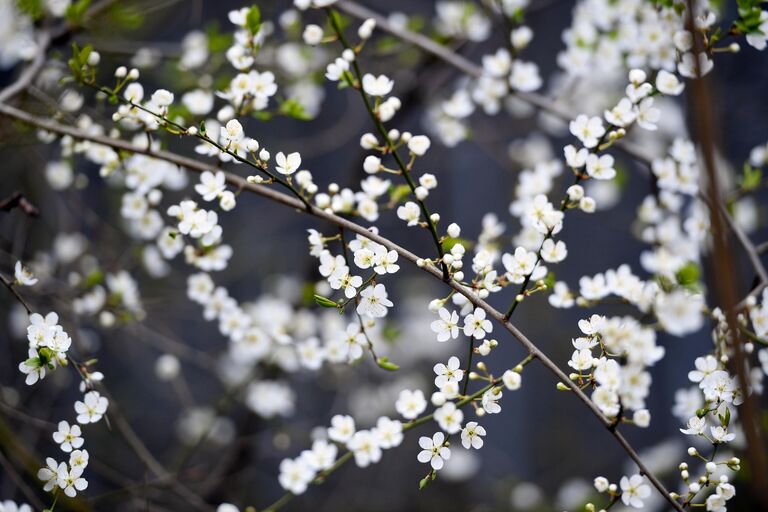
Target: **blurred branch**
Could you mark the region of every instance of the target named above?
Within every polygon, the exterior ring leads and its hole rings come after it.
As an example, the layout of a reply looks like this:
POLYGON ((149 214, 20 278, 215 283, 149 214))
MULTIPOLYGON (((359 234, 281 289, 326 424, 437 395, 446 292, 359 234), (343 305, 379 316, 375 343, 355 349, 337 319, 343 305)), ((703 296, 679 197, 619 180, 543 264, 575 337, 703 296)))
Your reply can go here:
MULTIPOLYGON (((723 204, 715 159, 715 120, 712 106, 716 101, 711 88, 710 79, 702 73, 700 59, 694 58, 697 78, 691 80, 688 95, 691 101, 692 125, 703 155, 703 162, 706 173, 706 194, 708 198, 713 246, 713 281, 729 330, 730 345, 734 356, 731 363, 737 376, 743 399, 739 409, 747 444, 746 453, 750 468, 750 485, 757 501, 762 504, 763 510, 768 509, 768 461, 761 432, 760 406, 751 391, 748 362, 739 328, 738 312, 738 292, 734 272, 734 258, 727 226, 734 232, 750 258, 760 280, 764 286, 768 276, 752 243, 730 217, 723 204)), ((687 1, 687 28, 693 36, 694 55, 700 55, 704 52, 703 41, 695 29, 694 13, 695 3, 691 0, 687 1)))
POLYGON ((0 465, 13 482, 29 502, 37 509, 41 510, 45 508, 45 506, 31 489, 24 481, 21 475, 16 470, 9 460, 5 456, 2 450, 0 450, 0 465))
POLYGON ((0 201, 0 211, 4 211, 9 212, 16 208, 20 209, 25 214, 31 217, 38 217, 40 213, 39 209, 20 192, 17 191, 10 196, 0 201))
POLYGON ((17 291, 14 286, 14 282, 9 280, 4 276, 0 273, 0 280, 3 284, 14 296, 17 300, 25 309, 28 315, 32 315, 32 311, 30 307, 23 297, 17 291))
POLYGON ((118 408, 114 398, 102 384, 101 386, 103 393, 110 399, 110 416, 117 429, 122 435, 126 442, 137 456, 156 477, 161 480, 169 479, 169 485, 178 495, 182 497, 192 506, 198 510, 208 512, 213 511, 213 507, 208 504, 196 494, 185 486, 172 474, 167 471, 161 463, 157 460, 149 449, 143 442, 133 429, 128 421, 121 413, 118 408))
POLYGON ((31 63, 24 69, 16 80, 8 86, 0 91, 0 103, 4 103, 23 91, 30 85, 44 65, 46 58, 48 48, 51 42, 51 33, 47 30, 42 30, 38 32, 37 45, 37 51, 31 63))

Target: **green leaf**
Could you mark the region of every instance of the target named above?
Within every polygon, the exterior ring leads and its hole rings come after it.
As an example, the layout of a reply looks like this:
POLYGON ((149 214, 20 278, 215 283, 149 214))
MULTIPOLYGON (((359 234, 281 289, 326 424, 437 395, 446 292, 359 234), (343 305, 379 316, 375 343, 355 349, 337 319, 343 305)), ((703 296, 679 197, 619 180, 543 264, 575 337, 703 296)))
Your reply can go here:
POLYGON ((391 188, 389 192, 390 196, 390 200, 394 203, 398 203, 405 199, 411 192, 410 187, 406 184, 402 184, 391 188))
POLYGON ((305 121, 313 118, 305 111, 304 106, 295 99, 291 98, 279 104, 278 113, 296 119, 305 121))
POLYGON ((694 262, 689 262, 676 272, 676 279, 679 284, 683 286, 690 286, 695 284, 699 281, 701 273, 699 265, 694 262))
POLYGON ((749 163, 745 163, 743 167, 743 174, 740 180, 740 185, 743 190, 750 191, 759 187, 762 179, 762 169, 758 168, 754 168, 749 165, 749 163))
POLYGON ((94 270, 87 275, 83 283, 86 288, 91 288, 103 282, 104 278, 104 275, 102 271, 97 269, 98 270, 94 270))
POLYGON ((556 277, 554 273, 550 271, 545 278, 544 281, 548 289, 553 289, 556 281, 556 277))
POLYGON ((129 4, 128 2, 115 2, 107 14, 112 22, 119 27, 129 30, 134 30, 140 28, 144 22, 145 18, 144 13, 137 7, 129 4))
POLYGON ((42 4, 42 0, 17 0, 17 5, 20 11, 30 16, 33 20, 37 20, 43 17, 44 13, 43 5, 42 4))
POLYGON ((454 246, 459 243, 463 245, 465 249, 470 249, 473 244, 470 240, 459 238, 446 237, 442 243, 443 250, 446 252, 450 252, 453 247, 454 246))
POLYGON ((211 53, 217 53, 226 51, 232 44, 233 38, 231 34, 220 32, 218 25, 215 22, 206 27, 206 33, 208 44, 208 48, 211 53))
POLYGON ((66 20, 73 24, 78 25, 83 21, 84 16, 91 4, 91 0, 79 0, 74 3, 70 4, 65 13, 66 20))
POLYGON ((88 57, 89 57, 93 50, 93 46, 91 44, 87 44, 80 50, 78 59, 81 65, 86 65, 88 61, 88 57))
POLYGON ((268 121, 274 117, 274 114, 270 112, 266 111, 254 111, 251 115, 255 118, 260 120, 263 121, 268 121))
POLYGON ((255 35, 260 29, 262 23, 260 10, 257 5, 253 5, 249 10, 246 16, 246 27, 251 33, 255 35))
POLYGON ((330 299, 317 294, 314 294, 315 303, 322 307, 331 308, 335 308, 339 307, 338 303, 330 299))
POLYGON ((397 364, 390 362, 387 357, 381 357, 376 360, 379 367, 385 370, 390 371, 396 371, 400 368, 397 364))

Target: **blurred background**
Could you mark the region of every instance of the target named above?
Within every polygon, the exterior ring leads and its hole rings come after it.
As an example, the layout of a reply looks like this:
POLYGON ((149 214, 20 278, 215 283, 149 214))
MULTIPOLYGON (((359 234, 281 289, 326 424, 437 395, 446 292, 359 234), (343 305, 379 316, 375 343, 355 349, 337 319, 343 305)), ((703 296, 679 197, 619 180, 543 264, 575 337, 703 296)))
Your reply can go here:
MULTIPOLYGON (((464 358, 464 343, 436 344, 429 328, 428 300, 443 293, 440 284, 403 264, 403 278, 387 284, 396 305, 386 352, 403 368, 395 373, 382 372, 368 357, 355 366, 334 365, 316 372, 300 371, 286 376, 296 395, 296 412, 291 418, 266 420, 254 415, 216 375, 227 342, 214 324, 202 320, 200 307, 186 298, 187 265, 177 258, 164 278, 150 277, 141 262, 140 243, 128 236, 121 225, 119 192, 99 178, 97 167, 79 160, 73 186, 57 192, 47 184, 43 171, 59 150, 39 142, 28 129, 0 118, 0 199, 20 190, 42 213, 33 219, 16 210, 0 213, 0 271, 9 276, 16 260, 32 261, 74 243, 60 234, 82 233, 85 261, 52 264, 52 279, 42 293, 28 288, 24 296, 41 312, 56 308, 83 358, 96 357, 116 406, 154 456, 210 504, 225 502, 262 507, 282 495, 277 479, 279 461, 309 447, 312 429, 329 423, 331 415, 350 412, 362 426, 371 425, 380 414, 392 414, 396 392, 406 387, 430 390, 433 363, 454 354, 464 358), (106 273, 126 269, 137 279, 146 318, 111 328, 67 313, 67 284, 93 265, 92 257, 106 273), (182 362, 181 376, 171 381, 160 380, 155 369, 159 356, 173 354, 182 362), (197 439, 197 433, 216 416, 219 441, 197 439)), ((426 469, 416 462, 416 437, 431 434, 432 426, 421 427, 377 464, 364 470, 349 465, 287 506, 287 510, 396 510, 491 511, 575 509, 592 495, 591 478, 603 474, 613 481, 636 470, 594 418, 574 398, 556 390, 552 377, 535 363, 524 370, 522 391, 505 394, 502 413, 481 420, 488 432, 483 450, 468 453, 458 448, 439 479, 422 492, 417 487, 426 469)), ((513 115, 472 115, 470 139, 450 149, 437 143, 418 165, 437 176, 440 185, 427 201, 446 223, 459 222, 465 238, 477 238, 483 217, 491 211, 506 226, 507 242, 520 228, 508 212, 519 173, 526 165, 519 148, 536 145, 556 159, 570 138, 559 129, 543 131, 537 113, 516 111, 513 115)), ((181 92, 207 77, 177 71, 182 39, 192 31, 203 30, 213 46, 233 30, 226 13, 243 5, 235 1, 128 1, 74 38, 82 44, 91 43, 102 55, 103 68, 138 65, 146 90, 161 86, 181 92)), ((237 209, 221 217, 226 239, 235 252, 228 268, 213 277, 242 303, 269 293, 306 308, 305 282, 317 282, 316 260, 307 255, 306 228, 336 234, 332 227, 255 196, 240 196, 237 209)), ((53 452, 50 424, 70 415, 77 394, 72 372, 57 371, 44 386, 26 387, 16 365, 26 356, 25 317, 9 293, 0 293, 0 422, 1 448, 6 457, 21 450, 34 462, 53 452)), ((359 97, 325 82, 318 115, 308 121, 279 117, 266 122, 249 118, 245 131, 274 151, 298 151, 317 183, 356 187, 363 177, 359 135, 373 130, 359 97)), ((575 286, 579 278, 627 263, 642 277, 638 254, 646 248, 633 231, 636 209, 651 186, 632 160, 616 151, 622 176, 621 185, 601 191, 605 208, 592 216, 568 215, 562 237, 569 246, 569 259, 557 268, 558 278, 575 286)), ((714 77, 721 163, 735 175, 753 147, 768 142, 768 53, 746 48, 738 54, 717 56, 714 77)), ((181 510, 183 501, 162 485, 146 484, 152 475, 114 426, 88 429, 87 447, 91 455, 90 486, 81 505, 90 510, 181 510)), ((667 356, 652 369, 653 385, 648 404, 653 420, 649 430, 629 429, 627 435, 650 465, 673 477, 687 447, 672 412, 677 389, 687 386, 686 372, 712 344, 707 330, 683 339, 660 336, 667 356)), ((366 69, 391 75, 404 106, 388 126, 430 135, 428 109, 437 97, 447 97, 461 78, 459 71, 407 45, 374 48, 363 61, 366 69)), ((584 310, 554 310, 543 296, 529 299, 515 315, 515 324, 564 368, 584 310)), ((560 33, 571 23, 572 0, 533 1, 524 19, 536 34, 524 57, 539 64, 547 88, 558 81, 557 53, 564 48, 560 33)), ((435 3, 421 0, 362 2, 384 14, 407 13, 426 35, 434 33, 435 3)), ((389 211, 376 223, 384 235, 424 256, 434 250, 426 233, 409 229, 389 211)), ((484 41, 448 41, 456 51, 474 61, 504 45, 507 31, 491 18, 492 32, 484 41)), ((524 357, 525 353, 507 333, 493 332, 501 345, 487 364, 499 373, 524 357)), ((736 216, 746 226, 766 225, 766 194, 759 193, 736 216)), ((57 101, 60 89, 38 84, 40 92, 19 99, 21 107, 44 113, 45 97, 57 101)), ((662 135, 671 138, 689 133, 683 109, 662 122, 662 135)), ((0 470, 0 498, 24 499, 18 483, 4 468, 0 470)), ((290 2, 260 0, 263 18, 279 22, 290 2)), ((86 113, 99 120, 108 120, 109 105, 94 103, 91 92, 85 90, 86 113)), ((209 70, 233 73, 220 54, 212 53, 209 70)), ((614 77, 605 77, 605 94, 615 100, 621 92, 614 77)), ((745 292, 752 278, 747 264, 734 269, 745 292)), ((730 510, 752 510, 746 489, 730 510)), ((339 50, 332 45, 321 48, 320 67, 339 50)), ((628 307, 614 306, 596 311, 608 314, 632 314, 628 307)), ((0 73, 0 84, 9 83, 19 70, 11 68, 0 73)), ((172 140, 171 148, 191 155, 191 144, 172 140)), ((768 230, 762 227, 749 233, 757 242, 768 239, 768 230)), ((491 304, 504 309, 508 297, 502 293, 491 304)), ((728 1, 723 19, 733 19, 734 3, 728 1)), ((556 198, 566 187, 566 176, 554 188, 556 198)), ((23 476, 24 485, 38 489, 33 477, 23 476)), ((583 111, 578 96, 567 107, 583 111)), ((53 49, 66 58, 67 46, 53 49)), ((303 19, 321 21, 320 12, 303 19)))

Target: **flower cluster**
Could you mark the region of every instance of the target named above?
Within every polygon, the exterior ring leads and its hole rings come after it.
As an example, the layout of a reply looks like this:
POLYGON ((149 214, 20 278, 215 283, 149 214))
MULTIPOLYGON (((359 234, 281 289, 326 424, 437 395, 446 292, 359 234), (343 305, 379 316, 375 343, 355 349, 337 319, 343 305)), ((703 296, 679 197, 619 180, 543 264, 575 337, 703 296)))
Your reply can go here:
MULTIPOLYGON (((53 433, 53 439, 64 453, 69 454, 69 462, 59 462, 49 456, 46 460, 46 466, 39 470, 37 476, 44 484, 44 491, 49 492, 60 488, 68 497, 75 497, 78 491, 86 490, 88 481, 82 476, 89 460, 88 450, 81 449, 84 443, 81 426, 98 422, 106 413, 109 400, 93 389, 93 384, 102 380, 104 376, 99 372, 90 372, 87 365, 79 365, 78 371, 82 377, 81 390, 84 394, 83 400, 74 402, 77 424, 71 424, 63 420, 58 423, 58 430, 53 433)), ((18 366, 20 371, 27 375, 26 383, 31 386, 46 377, 46 372, 69 364, 68 351, 72 342, 71 338, 58 323, 59 317, 54 311, 44 317, 36 312, 30 315, 27 336, 29 343, 29 358, 18 366)))

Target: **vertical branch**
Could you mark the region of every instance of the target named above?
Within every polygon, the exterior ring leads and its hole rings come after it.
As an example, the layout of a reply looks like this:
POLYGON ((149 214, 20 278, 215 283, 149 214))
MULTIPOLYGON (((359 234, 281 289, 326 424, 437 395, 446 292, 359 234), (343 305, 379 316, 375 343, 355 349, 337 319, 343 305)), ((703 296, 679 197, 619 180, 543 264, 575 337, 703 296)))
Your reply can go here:
POLYGON ((717 298, 723 309, 730 332, 730 343, 734 356, 732 364, 744 397, 743 403, 739 407, 747 443, 746 453, 750 466, 752 492, 764 509, 768 510, 768 465, 765 448, 760 429, 759 406, 749 391, 750 383, 745 352, 737 318, 738 291, 735 276, 735 263, 727 223, 721 203, 720 188, 715 160, 715 120, 712 108, 714 101, 710 80, 706 77, 702 77, 698 56, 704 49, 703 41, 697 36, 694 21, 695 1, 687 0, 688 30, 694 34, 694 57, 697 78, 693 79, 688 90, 691 101, 692 123, 695 135, 701 149, 706 175, 706 195, 709 203, 711 230, 713 241, 712 272, 717 298))

